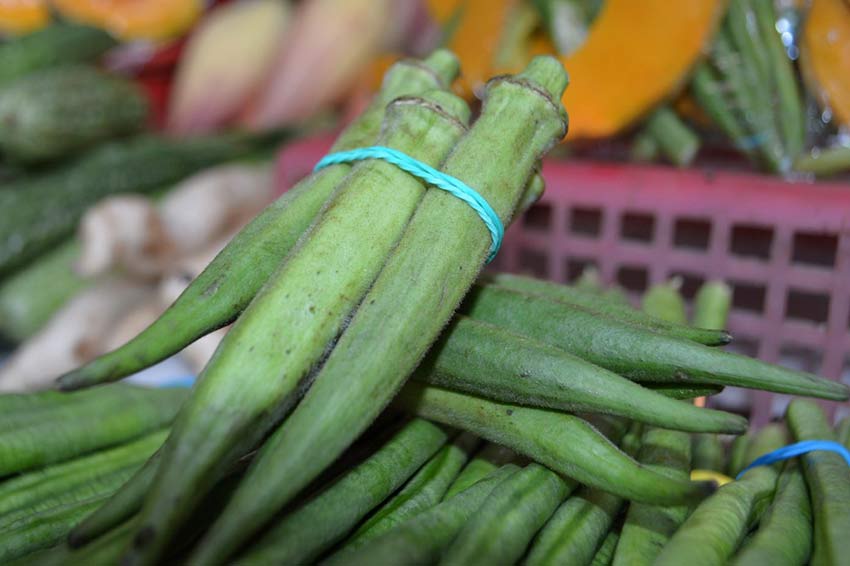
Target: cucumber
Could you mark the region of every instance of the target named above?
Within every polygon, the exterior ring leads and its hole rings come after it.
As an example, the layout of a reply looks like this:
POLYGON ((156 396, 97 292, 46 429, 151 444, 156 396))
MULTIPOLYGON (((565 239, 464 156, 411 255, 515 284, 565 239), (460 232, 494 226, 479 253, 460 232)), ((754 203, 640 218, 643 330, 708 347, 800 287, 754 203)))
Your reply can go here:
POLYGON ((132 192, 149 192, 177 181, 201 169, 223 161, 247 155, 257 150, 256 144, 244 136, 230 135, 178 140, 149 136, 108 144, 95 149, 74 162, 34 178, 13 183, 0 192, 0 211, 12 211, 0 226, 0 277, 51 249, 74 231, 78 221, 89 207, 103 198, 114 194, 132 192))
POLYGON ((78 276, 73 269, 73 264, 79 255, 80 245, 75 241, 68 241, 0 283, 0 334, 13 342, 22 342, 36 333, 68 300, 91 284, 90 280, 78 276))
POLYGON ((68 23, 56 23, 43 29, 8 42, 0 46, 0 85, 4 85, 37 70, 69 64, 94 60, 108 50, 117 45, 117 41, 104 31, 93 27, 68 23))
POLYGON ((30 163, 65 157, 104 141, 138 132, 144 127, 148 113, 148 102, 142 91, 129 80, 109 75, 93 67, 82 65, 74 65, 43 70, 25 77, 0 90, 0 149, 13 160, 30 163))

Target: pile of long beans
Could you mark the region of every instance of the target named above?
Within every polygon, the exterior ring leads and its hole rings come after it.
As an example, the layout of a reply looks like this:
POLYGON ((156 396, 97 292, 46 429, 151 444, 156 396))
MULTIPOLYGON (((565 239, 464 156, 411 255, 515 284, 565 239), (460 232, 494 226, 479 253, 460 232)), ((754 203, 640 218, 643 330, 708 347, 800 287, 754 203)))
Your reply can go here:
MULTIPOLYGON (((595 292, 505 274, 478 278, 491 246, 490 234, 474 211, 452 195, 433 189, 387 162, 370 160, 353 165, 334 165, 315 172, 262 213, 231 242, 159 320, 126 345, 59 379, 66 391, 120 379, 170 355, 213 330, 236 321, 176 417, 164 446, 111 498, 70 532, 70 545, 45 553, 44 561, 74 557, 91 563, 156 564, 170 559, 212 565, 232 561, 314 562, 351 533, 356 538, 329 561, 374 563, 461 562, 482 554, 480 538, 495 521, 474 516, 480 507, 487 517, 510 517, 516 490, 528 495, 536 511, 533 522, 520 515, 505 524, 505 555, 520 557, 556 502, 576 488, 587 501, 605 500, 605 517, 613 517, 626 500, 657 505, 693 505, 713 490, 713 484, 668 474, 635 461, 643 425, 688 432, 739 434, 747 428, 744 418, 676 401, 715 392, 729 385, 834 399, 847 399, 847 386, 711 348, 731 340, 724 330, 696 328, 648 315, 595 292), (479 437, 536 462, 523 468, 488 449, 465 470, 479 437), (377 432, 390 430, 392 419, 366 431, 395 398, 392 409, 416 414, 387 440, 377 432), (491 491, 503 484, 511 489, 492 503, 491 491), (544 495, 526 488, 545 484, 544 495), (467 546, 449 549, 456 539, 467 546)), ((566 131, 566 116, 559 102, 567 81, 562 67, 552 58, 536 58, 522 74, 492 79, 478 119, 468 127, 469 108, 448 90, 459 68, 452 54, 440 50, 423 61, 402 61, 390 69, 373 103, 338 139, 333 151, 379 144, 397 149, 476 188, 505 223, 542 189, 536 172, 541 155, 566 131)), ((583 505, 558 514, 562 526, 586 515, 583 505)), ((613 519, 600 517, 593 529, 605 535, 613 519)), ((559 531, 545 537, 560 545, 559 531)))

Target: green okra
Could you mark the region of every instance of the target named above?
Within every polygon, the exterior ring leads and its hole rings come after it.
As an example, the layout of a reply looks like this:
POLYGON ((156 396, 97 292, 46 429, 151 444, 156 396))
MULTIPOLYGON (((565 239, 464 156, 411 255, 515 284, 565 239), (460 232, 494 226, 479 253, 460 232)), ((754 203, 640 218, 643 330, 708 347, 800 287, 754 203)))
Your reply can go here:
POLYGON ((188 395, 187 391, 172 389, 150 389, 119 384, 107 386, 113 390, 86 395, 84 399, 68 400, 51 407, 32 411, 33 416, 40 414, 44 419, 28 421, 21 428, 6 428, 0 425, 0 476, 57 463, 91 452, 126 442, 162 428, 172 421, 188 395))
POLYGON ((685 302, 679 291, 681 284, 681 279, 675 278, 670 281, 652 286, 644 295, 642 299, 642 310, 647 313, 658 318, 674 323, 683 325, 687 324, 687 318, 685 302))
POLYGON ((725 283, 721 281, 709 281, 702 285, 696 295, 694 302, 693 324, 702 328, 719 329, 725 328, 731 306, 732 295, 731 288, 725 283))
POLYGON ((507 464, 494 471, 485 478, 453 497, 399 525, 393 529, 357 548, 348 550, 344 548, 321 563, 325 566, 363 566, 399 564, 427 564, 437 562, 440 557, 469 519, 484 502, 493 490, 514 474, 518 469, 515 465, 507 464))
MULTIPOLYGON (((743 478, 720 487, 718 491, 699 505, 675 533, 653 563, 657 566, 668 566, 690 564, 697 566, 720 565, 726 564, 743 540, 750 528, 757 522, 762 510, 769 504, 773 497, 778 471, 773 466, 762 466, 750 470, 743 478)), ((783 438, 776 434, 777 428, 758 435, 753 443, 762 454, 784 446, 783 438)))
POLYGON ((680 386, 676 384, 647 382, 641 382, 641 386, 651 389, 657 393, 661 394, 674 399, 683 399, 687 400, 692 399, 719 394, 724 389, 723 386, 705 384, 705 385, 680 386))
POLYGON ((516 460, 516 454, 508 448, 488 442, 469 462, 460 472, 443 496, 443 500, 447 500, 485 477, 499 467, 516 460))
POLYGON ((239 564, 300 564, 313 563, 327 549, 340 540, 368 513, 388 497, 422 466, 448 439, 446 432, 439 427, 421 419, 414 419, 379 449, 361 464, 347 472, 314 497, 296 509, 288 513, 267 532, 261 540, 238 559, 239 564))
MULTIPOLYGON (((840 564, 850 553, 850 541, 847 536, 850 531, 850 466, 836 453, 824 451, 813 451, 801 456, 801 464, 810 495, 813 514, 813 551, 810 563, 814 566, 840 564)), ((789 404, 786 414, 786 420, 793 436, 796 441, 813 440, 835 440, 834 434, 827 422, 823 411, 816 403, 801 399, 795 399, 789 404)))
MULTIPOLYGON (((149 497, 143 507, 140 534, 126 558, 128 564, 155 564, 178 528, 224 467, 256 446, 288 413, 316 376, 314 371, 369 288, 404 231, 426 190, 422 182, 394 165, 377 159, 357 163, 308 231, 237 320, 202 373, 190 399, 173 426, 149 497)), ((439 166, 463 133, 470 112, 464 100, 445 91, 436 89, 419 98, 399 98, 388 105, 378 144, 396 149, 432 166, 439 166)), ((240 519, 240 531, 264 525, 280 508, 284 494, 265 476, 271 492, 262 502, 266 514, 250 512, 240 519)), ((279 472, 274 477, 297 492, 317 475, 297 484, 279 472)), ((311 443, 311 456, 300 461, 301 468, 321 459, 311 443)), ((254 484, 251 471, 243 486, 254 484)), ((226 560, 225 553, 216 551, 217 560, 226 560)), ((244 491, 240 488, 234 496, 236 502, 244 491)), ((270 445, 268 440, 258 458, 270 445)), ((352 440, 363 430, 355 430, 352 440)))
POLYGON ((469 316, 554 345, 588 361, 637 381, 665 381, 678 384, 707 383, 745 387, 845 401, 850 395, 850 389, 845 385, 809 374, 767 364, 758 360, 715 349, 680 339, 662 335, 610 319, 577 306, 566 309, 556 303, 495 286, 476 286, 469 295, 461 311, 469 316))
MULTIPOLYGON (((539 533, 530 549, 525 562, 528 566, 554 565, 567 563, 581 565, 590 563, 625 503, 621 497, 598 489, 583 487, 561 504, 539 533)), ((631 455, 638 451, 640 440, 640 427, 632 426, 623 438, 622 447, 626 454, 631 455)))
MULTIPOLYGON (((239 491, 192 557, 198 564, 222 560, 339 455, 379 415, 437 337, 485 262, 492 240, 480 217, 464 202, 443 190, 427 191, 400 240, 320 370, 310 390, 289 418, 262 447, 239 491), (317 455, 314 446, 324 447, 317 455)), ((441 170, 475 188, 506 224, 510 220, 541 154, 565 133, 565 114, 559 100, 567 82, 563 67, 552 57, 533 58, 525 72, 513 77, 501 77, 491 81, 481 115, 442 165, 441 170)))
POLYGON ((467 461, 472 450, 479 440, 469 433, 462 433, 451 443, 444 447, 411 478, 401 491, 378 509, 368 520, 363 523, 345 544, 346 547, 355 548, 393 528, 408 519, 437 505, 444 497, 448 489, 467 461))
POLYGON ((805 111, 800 88, 792 61, 787 54, 781 38, 776 29, 777 16, 773 0, 749 0, 756 24, 762 37, 771 76, 771 84, 776 94, 776 115, 779 129, 787 155, 793 159, 800 155, 804 147, 806 136, 805 111))
POLYGON ((8 566, 80 566, 118 564, 123 551, 131 541, 134 533, 135 521, 129 520, 119 525, 107 533, 81 548, 74 548, 65 543, 46 550, 26 555, 8 566))
POLYGON ((424 418, 469 431, 490 441, 506 446, 563 475, 574 479, 586 485, 608 491, 624 498, 652 503, 681 503, 702 497, 711 486, 703 483, 669 479, 643 467, 625 454, 587 421, 573 415, 497 402, 409 382, 395 400, 399 406, 424 418))
POLYGON ((692 443, 692 465, 694 469, 722 472, 725 468, 725 454, 722 442, 717 434, 698 434, 693 436, 692 443))
MULTIPOLYGON (((685 520, 689 511, 688 506, 658 506, 636 503, 632 503, 629 507, 613 560, 614 566, 649 566, 672 535, 685 520)), ((638 457, 639 462, 651 469, 681 479, 688 479, 691 467, 691 440, 688 434, 678 431, 673 431, 657 428, 650 428, 644 432, 638 457)))
POLYGON ((60 498, 67 493, 80 490, 117 471, 138 467, 162 444, 168 432, 163 430, 152 433, 132 442, 11 478, 0 484, 0 523, 4 520, 6 514, 19 509, 26 509, 42 500, 60 498))
POLYGON ((777 482, 776 493, 772 503, 760 520, 757 531, 744 545, 731 562, 735 566, 789 566, 807 563, 812 549, 812 511, 802 471, 796 461, 788 461, 777 482))
POLYGON ((702 329, 679 324, 675 324, 631 307, 630 305, 614 301, 597 293, 587 291, 577 286, 567 286, 523 276, 501 273, 485 275, 484 282, 530 295, 535 295, 555 301, 577 306, 632 324, 644 327, 659 333, 690 340, 711 346, 728 344, 731 338, 723 329, 702 329))
MULTIPOLYGON (((63 388, 76 389, 107 381, 117 380, 150 366, 178 352, 199 338, 234 321, 251 301, 312 222, 322 207, 352 168, 349 164, 337 164, 313 173, 279 198, 239 232, 169 308, 150 326, 128 343, 61 377, 58 381, 63 388)), ((439 50, 423 61, 404 60, 390 68, 374 101, 339 137, 332 147, 331 153, 374 145, 388 103, 399 97, 420 95, 428 90, 448 86, 458 73, 458 63, 454 55, 444 50, 439 50)))
POLYGON ((665 397, 613 373, 568 354, 562 350, 460 315, 455 318, 426 359, 413 375, 413 379, 424 383, 510 403, 558 410, 567 412, 584 411, 617 415, 671 429, 739 433, 746 431, 748 421, 740 416, 700 408, 665 397))
POLYGON ((621 533, 615 530, 611 530, 606 536, 590 563, 590 566, 607 566, 613 563, 614 554, 618 546, 621 533))
POLYGON ((463 566, 479 564, 488 566, 494 564, 514 564, 521 558, 534 535, 543 526, 559 505, 575 487, 575 483, 561 478, 554 472, 536 463, 531 463, 497 486, 460 532, 446 551, 440 562, 442 566, 456 565, 463 566))
POLYGON ((846 417, 836 426, 836 437, 837 441, 841 443, 850 450, 850 417, 846 417))
POLYGON ((667 160, 678 167, 686 167, 692 163, 700 147, 700 140, 696 133, 681 119, 675 111, 668 106, 664 105, 655 110, 647 119, 645 127, 657 147, 667 160))

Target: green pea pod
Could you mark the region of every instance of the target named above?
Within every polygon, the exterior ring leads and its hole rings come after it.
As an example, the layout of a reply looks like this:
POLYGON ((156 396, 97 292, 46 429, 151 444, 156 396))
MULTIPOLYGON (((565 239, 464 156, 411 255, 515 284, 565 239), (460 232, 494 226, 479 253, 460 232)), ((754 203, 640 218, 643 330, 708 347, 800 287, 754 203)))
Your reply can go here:
POLYGON ((566 309, 551 301, 495 286, 475 286, 460 311, 469 316, 562 348, 577 356, 634 380, 663 381, 682 384, 694 382, 755 388, 778 392, 844 400, 850 397, 850 389, 845 385, 809 374, 786 369, 743 356, 706 347, 689 341, 662 335, 610 319, 577 306, 566 309))
MULTIPOLYGON (((0 424, 0 476, 65 461, 81 455, 129 441, 162 428, 172 420, 187 396, 187 392, 176 389, 152 389, 122 385, 108 386, 109 391, 94 391, 79 396, 75 395, 61 401, 52 396, 44 397, 50 407, 29 410, 23 409, 17 414, 25 417, 21 425, 10 429, 0 424)), ((10 413, 7 418, 16 417, 16 413, 10 413)))
POLYGON ((567 414, 496 402, 409 382, 396 399, 401 407, 420 416, 474 433, 492 442, 506 446, 561 474, 574 479, 586 485, 609 491, 623 498, 654 503, 681 503, 701 498, 712 486, 702 483, 670 479, 642 467, 621 451, 586 420, 567 414))
MULTIPOLYGON (((760 512, 772 499, 778 473, 776 467, 764 466, 752 469, 740 480, 726 484, 697 507, 663 549, 654 562, 655 566, 669 566, 687 564, 698 566, 725 565, 743 540, 748 531, 759 518, 760 512)), ((773 429, 758 435, 753 443, 761 454, 780 448, 786 443, 773 429)))
POLYGON ((361 464, 346 473, 316 496, 285 516, 270 529, 264 537, 237 561, 241 564, 303 564, 315 562, 322 552, 344 537, 362 518, 396 490, 445 443, 448 435, 439 427, 421 419, 414 419, 383 446, 361 464))
POLYGON ((615 530, 613 530, 608 533, 591 561, 590 566, 607 566, 613 563, 614 554, 618 545, 621 534, 615 530))
POLYGON ((694 305, 693 325, 713 329, 723 329, 726 325, 731 304, 731 288, 722 281, 709 281, 702 285, 696 295, 694 305))
POLYGON ((443 566, 457 565, 462 566, 472 565, 513 564, 519 560, 533 537, 555 511, 559 504, 575 487, 575 483, 561 478, 555 473, 533 462, 496 487, 478 510, 469 520, 446 551, 440 562, 443 566))
POLYGON ((424 466, 416 474, 404 487, 401 491, 382 506, 365 522, 358 529, 346 543, 346 547, 355 548, 393 528, 408 519, 437 505, 444 497, 449 487, 467 461, 472 448, 480 441, 469 433, 463 433, 450 444, 442 449, 424 466))
MULTIPOLYGON (((294 412, 263 446, 237 495, 201 543, 191 561, 206 564, 223 559, 274 514, 352 442, 385 407, 439 335, 486 260, 492 239, 480 217, 464 202, 445 191, 435 190, 426 193, 397 246, 316 376, 314 383, 294 412), (324 447, 320 456, 313 450, 316 445, 324 447)), ((486 102, 475 124, 453 150, 440 169, 476 189, 505 223, 509 221, 541 154, 565 133, 564 112, 559 99, 567 83, 563 67, 552 57, 538 57, 519 76, 494 79, 490 84, 486 102)))
MULTIPOLYGON (((625 503, 623 499, 613 494, 597 489, 583 487, 574 495, 561 504, 537 536, 529 551, 525 564, 531 566, 566 564, 586 565, 590 564, 625 503)), ((622 447, 625 453, 631 455, 638 451, 640 440, 640 426, 632 426, 623 438, 622 447)))
POLYGON ((617 415, 671 429, 739 433, 747 429, 746 419, 736 415, 701 408, 665 397, 606 370, 570 355, 560 349, 508 332, 489 324, 461 316, 455 318, 424 362, 414 374, 413 379, 424 383, 500 401, 569 412, 584 411, 617 415))
POLYGON ((721 330, 696 328, 671 322, 633 308, 627 304, 613 301, 596 293, 585 291, 578 287, 573 287, 516 275, 498 273, 483 277, 484 282, 530 295, 535 295, 571 305, 575 305, 616 319, 650 329, 662 334, 690 340, 710 346, 727 344, 732 339, 727 333, 721 330))
POLYGON ((513 462, 516 458, 516 454, 511 450, 497 444, 486 443, 484 447, 473 457, 461 471, 444 495, 442 500, 447 500, 485 477, 500 466, 513 462))
POLYGON ((758 529, 730 563, 735 566, 787 566, 807 564, 812 546, 812 511, 802 471, 795 461, 789 461, 777 482, 776 493, 773 502, 761 519, 758 529))
POLYGON ((402 564, 425 564, 437 562, 440 557, 469 519, 484 502, 493 490, 518 471, 517 465, 507 464, 494 471, 485 478, 453 497, 399 525, 393 529, 355 549, 343 549, 321 562, 323 566, 362 566, 402 564))
POLYGON ((44 500, 62 503, 64 497, 99 489, 98 483, 117 472, 122 472, 136 469, 161 445, 167 435, 167 431, 157 431, 130 443, 14 477, 0 484, 0 523, 5 523, 9 513, 22 509, 26 511, 44 500))
MULTIPOLYGON (((814 544, 811 564, 815 566, 839 564, 850 555, 850 540, 847 535, 850 531, 850 468, 840 455, 825 451, 813 451, 802 456, 802 467, 810 495, 814 522, 814 544)), ((786 414, 786 419, 795 441, 814 440, 835 440, 834 435, 821 408, 815 403, 807 400, 795 399, 789 404, 786 414)))
MULTIPOLYGON (((247 306, 312 222, 322 207, 352 168, 349 164, 337 164, 312 174, 284 194, 237 234, 159 319, 128 343, 59 378, 60 387, 74 389, 123 378, 175 354, 199 338, 232 322, 247 306)), ((330 150, 336 152, 374 145, 388 103, 399 97, 420 95, 430 89, 447 87, 457 75, 458 63, 454 55, 444 50, 439 50, 423 61, 405 60, 396 64, 388 71, 381 88, 371 104, 340 136, 330 150)))
MULTIPOLYGON (((423 182, 394 165, 377 159, 357 163, 309 230, 231 328, 200 377, 165 446, 162 461, 143 511, 139 538, 125 559, 128 564, 155 564, 178 528, 225 467, 257 445, 287 414, 316 377, 315 369, 346 324, 399 240, 425 192, 423 182)), ((388 107, 378 144, 399 150, 431 166, 439 166, 465 130, 469 110, 465 102, 444 90, 428 92, 427 97, 395 99, 388 107)), ((240 534, 262 525, 278 511, 287 493, 277 487, 272 477, 297 491, 317 475, 297 485, 281 471, 259 483, 269 489, 260 502, 267 512, 247 511, 247 516, 240 516, 240 534)), ((301 461, 302 468, 321 460, 310 443, 312 456, 301 461)), ((258 488, 251 471, 243 485, 258 488)), ((214 554, 218 560, 227 559, 220 547, 214 554)), ((362 430, 349 430, 355 439, 362 430)), ((216 540, 227 545, 231 541, 222 537, 216 540)), ((233 501, 242 497, 239 489, 233 501)))
POLYGON ((724 448, 720 439, 717 434, 696 434, 692 440, 692 464, 694 469, 722 472, 725 468, 725 461, 724 448))
MULTIPOLYGON (((656 506, 637 503, 632 503, 629 507, 613 560, 614 566, 632 566, 651 565, 663 546, 685 520, 689 511, 688 506, 656 506)), ((691 454, 691 439, 686 433, 650 427, 644 434, 638 458, 640 463, 652 470, 685 480, 689 477, 691 454)))

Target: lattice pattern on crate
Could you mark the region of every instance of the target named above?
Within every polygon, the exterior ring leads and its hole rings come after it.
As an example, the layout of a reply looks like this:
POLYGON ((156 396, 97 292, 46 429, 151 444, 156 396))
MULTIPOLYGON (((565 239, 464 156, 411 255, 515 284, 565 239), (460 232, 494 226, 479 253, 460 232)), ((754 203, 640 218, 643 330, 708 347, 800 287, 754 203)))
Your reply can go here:
MULTIPOLYGON (((529 273, 559 281, 572 281, 587 265, 594 265, 607 283, 617 283, 636 294, 676 274, 684 279, 683 292, 689 298, 707 277, 723 278, 733 286, 733 309, 729 326, 736 338, 735 349, 768 361, 787 364, 835 379, 850 375, 850 185, 791 183, 751 174, 678 171, 664 168, 606 164, 548 163, 543 171, 548 185, 543 199, 510 229, 496 268, 529 273)), ((785 408, 782 396, 759 393, 743 399, 758 425, 785 408)), ((740 394, 726 396, 726 402, 741 403, 740 394)))

